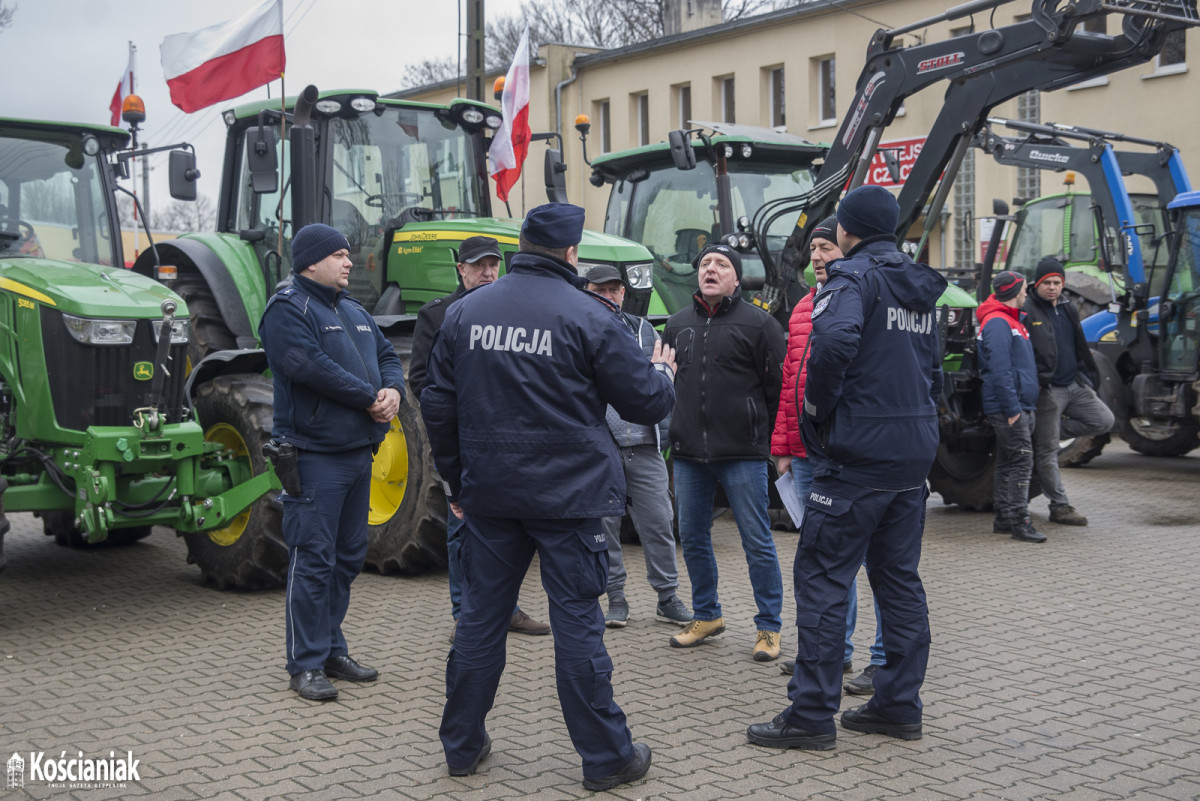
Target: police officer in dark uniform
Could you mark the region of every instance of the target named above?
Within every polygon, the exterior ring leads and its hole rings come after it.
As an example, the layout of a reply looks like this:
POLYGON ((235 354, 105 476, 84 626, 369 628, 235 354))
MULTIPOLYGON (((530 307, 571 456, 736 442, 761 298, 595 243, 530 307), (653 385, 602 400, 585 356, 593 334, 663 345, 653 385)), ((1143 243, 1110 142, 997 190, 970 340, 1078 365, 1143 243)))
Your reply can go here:
POLYGON ((865 557, 868 577, 879 604, 886 662, 875 674, 875 694, 866 705, 842 714, 843 728, 912 740, 920 738, 922 709, 919 693, 924 678, 930 642, 926 600, 918 569, 928 492, 924 483, 938 444, 937 402, 942 382, 934 305, 948 282, 928 266, 915 264, 894 245, 900 207, 891 194, 879 186, 862 186, 845 195, 837 213, 839 246, 847 256, 828 269, 828 282, 814 300, 812 342, 801 423, 803 441, 814 469, 794 565, 798 642, 796 667, 787 689, 791 705, 770 722, 749 726, 748 737, 755 744, 776 748, 833 749, 836 739, 835 714, 839 707, 848 589, 865 557))
MULTIPOLYGON (((485 236, 472 236, 463 240, 460 246, 456 266, 459 284, 455 291, 445 297, 433 299, 420 308, 414 328, 408 376, 408 388, 418 400, 424 384, 428 361, 435 334, 441 326, 449 307, 468 292, 493 282, 498 278, 502 257, 497 239, 485 236)), ((461 608, 461 575, 458 558, 462 521, 448 511, 446 544, 452 615, 455 622, 450 638, 453 644, 461 608)), ((531 618, 518 607, 514 609, 509 631, 533 635, 546 635, 550 633, 550 626, 531 618)))
POLYGON ((584 213, 580 207, 554 203, 532 209, 522 227, 520 249, 504 277, 463 297, 449 309, 432 348, 421 406, 438 470, 446 482, 454 510, 466 519, 459 553, 463 573, 462 604, 458 633, 446 666, 447 696, 440 731, 450 775, 472 774, 492 748, 485 726, 505 664, 506 633, 519 588, 534 554, 538 554, 554 632, 558 694, 569 733, 583 764, 584 786, 595 791, 642 778, 650 765, 649 747, 632 743, 625 716, 612 697, 612 663, 603 644, 604 620, 598 600, 608 581, 607 545, 600 519, 624 512, 626 489, 618 452, 604 419, 607 404, 629 421, 651 426, 668 414, 674 402, 672 350, 659 348, 648 361, 615 309, 584 293, 576 267, 584 213))
POLYGON ((327 678, 372 682, 379 674, 350 658, 341 626, 348 609, 350 586, 365 561, 372 457, 404 398, 403 369, 399 358, 368 312, 346 292, 351 266, 347 237, 328 225, 314 224, 302 228, 292 240, 293 283, 272 296, 258 328, 274 379, 274 438, 298 453, 299 493, 282 493, 284 539, 290 550, 286 604, 287 671, 292 675, 290 687, 306 700, 334 700, 338 693, 327 678))

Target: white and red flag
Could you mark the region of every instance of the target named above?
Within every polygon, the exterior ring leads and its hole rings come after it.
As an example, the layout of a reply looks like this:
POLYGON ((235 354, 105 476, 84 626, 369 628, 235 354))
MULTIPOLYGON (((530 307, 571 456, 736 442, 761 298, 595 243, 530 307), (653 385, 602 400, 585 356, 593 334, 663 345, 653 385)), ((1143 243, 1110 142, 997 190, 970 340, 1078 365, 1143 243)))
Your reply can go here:
POLYGON ((110 103, 110 110, 111 114, 110 123, 114 127, 120 125, 122 108, 125 97, 134 93, 134 59, 136 50, 131 41, 129 48, 129 57, 128 64, 117 86, 110 103))
POLYGON ((496 181, 497 196, 503 201, 507 201, 509 191, 518 179, 529 148, 532 133, 528 122, 530 87, 529 60, 529 30, 526 26, 506 76, 501 100, 503 123, 494 136, 489 152, 491 163, 490 174, 496 181))
POLYGON ((160 47, 162 65, 173 103, 183 111, 190 113, 224 100, 235 98, 282 76, 286 63, 283 36, 282 0, 267 0, 250 9, 238 19, 192 32, 166 36, 160 47))

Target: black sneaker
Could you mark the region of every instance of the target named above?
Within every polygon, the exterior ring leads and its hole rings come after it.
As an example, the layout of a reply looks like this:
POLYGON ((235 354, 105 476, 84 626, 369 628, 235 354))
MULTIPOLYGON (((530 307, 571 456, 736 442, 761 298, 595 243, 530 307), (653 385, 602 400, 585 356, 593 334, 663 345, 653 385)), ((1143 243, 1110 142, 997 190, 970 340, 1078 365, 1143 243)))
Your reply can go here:
POLYGON ((592 779, 585 778, 582 783, 585 789, 593 791, 609 790, 619 785, 639 780, 645 776, 651 764, 651 750, 645 743, 633 743, 634 754, 630 762, 625 765, 621 770, 608 776, 592 779))
POLYGON ((1013 522, 1011 536, 1014 539, 1025 542, 1040 543, 1046 541, 1046 536, 1035 529, 1029 517, 1024 518, 1013 522))
POLYGON ((905 724, 893 722, 864 706, 844 712, 841 718, 841 725, 845 729, 862 733, 877 733, 904 740, 916 740, 922 737, 922 723, 905 724))
POLYGON ((809 731, 786 723, 781 713, 768 723, 754 724, 748 727, 747 734, 749 741, 754 744, 766 747, 785 749, 793 748, 808 750, 832 750, 836 743, 836 733, 823 734, 809 731))
POLYGON ((995 517, 993 523, 993 533, 1012 533, 1013 527, 1012 521, 1010 519, 1001 517, 995 517))
POLYGON ((872 695, 874 692, 874 678, 879 666, 873 664, 869 664, 860 675, 852 679, 844 684, 844 690, 851 695, 861 695, 859 696, 872 695))

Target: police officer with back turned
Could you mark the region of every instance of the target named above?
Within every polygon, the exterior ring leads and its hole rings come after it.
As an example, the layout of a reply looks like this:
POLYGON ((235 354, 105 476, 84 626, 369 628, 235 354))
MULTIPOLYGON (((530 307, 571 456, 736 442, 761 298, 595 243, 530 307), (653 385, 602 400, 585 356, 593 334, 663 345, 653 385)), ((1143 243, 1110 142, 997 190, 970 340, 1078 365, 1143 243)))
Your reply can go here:
POLYGON ((351 681, 374 681, 379 673, 351 659, 341 626, 348 609, 350 585, 361 570, 367 551, 367 521, 373 451, 383 438, 404 397, 403 370, 399 358, 368 312, 346 292, 351 266, 347 237, 328 225, 311 224, 298 231, 292 242, 293 283, 272 296, 258 328, 274 379, 274 440, 298 453, 299 491, 282 493, 284 539, 290 551, 286 601, 286 648, 290 687, 305 699, 323 701, 338 697, 328 677, 351 681))
POLYGON ((937 401, 942 379, 934 308, 948 282, 926 265, 915 264, 894 245, 900 207, 891 194, 879 186, 861 186, 846 195, 837 212, 839 245, 847 257, 832 264, 825 287, 815 296, 812 339, 801 424, 803 441, 814 467, 794 567, 798 638, 796 667, 788 686, 790 705, 770 722, 749 726, 749 741, 766 747, 829 750, 836 744, 835 714, 839 708, 848 589, 865 557, 868 577, 879 604, 886 662, 875 674, 875 694, 867 704, 841 715, 844 729, 914 740, 921 736, 921 688, 931 645, 926 600, 918 569, 927 495, 925 481, 938 445, 937 401))
POLYGON ((607 543, 600 519, 624 512, 626 489, 618 451, 604 419, 606 406, 612 405, 623 419, 650 426, 665 417, 674 403, 672 350, 659 347, 648 360, 615 309, 580 290, 585 282, 577 273, 577 248, 583 230, 583 209, 553 202, 530 211, 522 227, 519 250, 504 277, 465 296, 450 308, 434 342, 420 404, 439 473, 447 483, 453 511, 466 519, 459 552, 463 578, 460 624, 446 667, 447 697, 440 734, 451 776, 473 774, 492 747, 485 725, 506 662, 505 643, 513 605, 535 551, 538 555, 553 628, 558 695, 571 741, 582 759, 585 789, 602 790, 642 778, 650 766, 650 748, 632 742, 624 713, 612 698, 612 662, 603 644, 604 620, 598 599, 605 590, 608 576, 607 543))

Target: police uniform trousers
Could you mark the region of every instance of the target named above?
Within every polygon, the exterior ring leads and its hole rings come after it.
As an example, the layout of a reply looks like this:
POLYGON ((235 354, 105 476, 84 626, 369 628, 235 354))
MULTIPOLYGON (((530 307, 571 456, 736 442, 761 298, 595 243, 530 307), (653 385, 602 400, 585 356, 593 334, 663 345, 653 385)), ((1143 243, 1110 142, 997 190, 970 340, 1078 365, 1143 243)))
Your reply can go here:
POLYGON ((930 645, 926 598, 918 570, 928 491, 925 486, 903 491, 880 491, 853 485, 832 476, 816 477, 805 500, 806 508, 794 565, 794 582, 797 607, 798 649, 795 671, 787 689, 791 707, 785 712, 787 723, 817 733, 835 733, 834 717, 840 705, 849 588, 865 558, 867 574, 879 607, 886 663, 875 673, 875 692, 866 706, 894 723, 919 723, 923 714, 919 693, 925 675, 930 645))
POLYGON ((361 570, 366 556, 372 447, 367 446, 349 451, 330 453, 302 450, 299 454, 299 468, 303 491, 299 498, 281 494, 284 538, 290 553, 286 599, 286 631, 287 671, 293 675, 304 671, 323 668, 327 659, 349 653, 340 627, 348 610, 351 584, 361 570))
POLYGON ((462 608, 446 671, 447 700, 439 732, 449 768, 468 767, 474 762, 485 742, 485 718, 491 709, 506 660, 507 632, 520 587, 535 552, 539 555, 542 583, 549 600, 549 613, 554 642, 557 691, 571 741, 581 757, 585 779, 602 778, 618 771, 634 757, 625 715, 613 699, 611 679, 613 664, 603 644, 604 622, 598 598, 605 590, 608 573, 607 546, 600 519, 522 519, 481 517, 467 513, 459 554, 462 577, 462 608))

